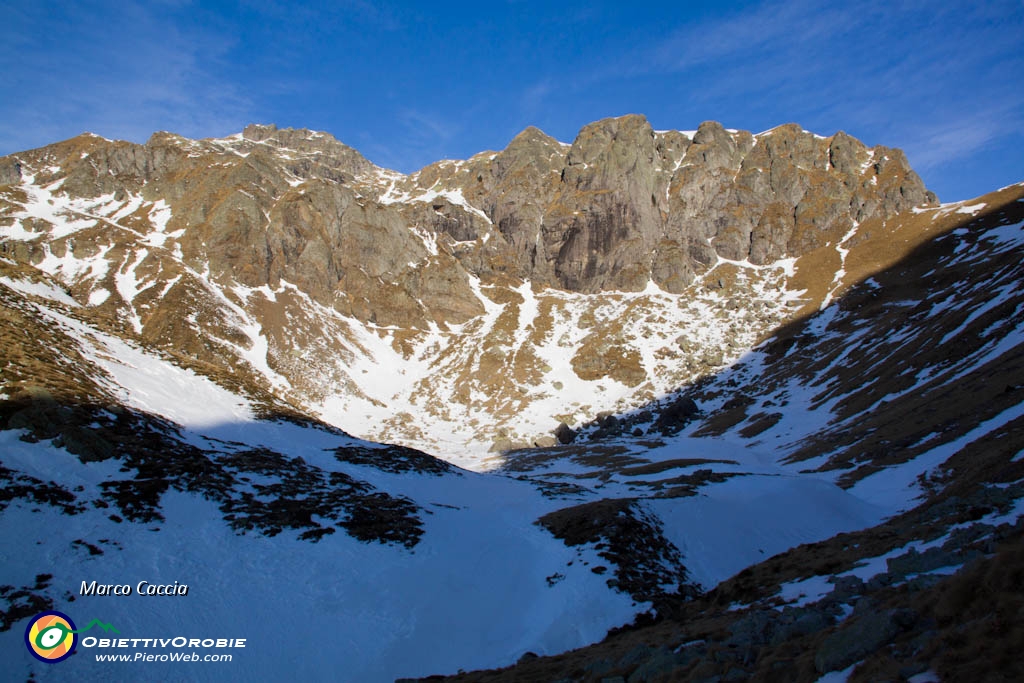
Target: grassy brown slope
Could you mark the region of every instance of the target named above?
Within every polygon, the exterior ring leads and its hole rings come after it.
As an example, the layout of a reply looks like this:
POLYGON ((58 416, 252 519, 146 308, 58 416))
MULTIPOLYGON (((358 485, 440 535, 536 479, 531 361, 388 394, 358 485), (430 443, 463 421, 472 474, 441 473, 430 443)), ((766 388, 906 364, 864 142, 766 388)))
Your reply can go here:
MULTIPOLYGON (((810 410, 830 410, 829 426, 791 451, 788 460, 797 463, 825 453, 833 453, 821 469, 850 469, 842 481, 846 486, 884 466, 899 463, 963 435, 1021 400, 1017 387, 1024 386, 1024 348, 1008 342, 999 353, 991 352, 1024 324, 1024 251, 1020 246, 995 248, 985 231, 1024 221, 1024 187, 1016 186, 979 199, 989 206, 975 217, 960 215, 953 234, 948 232, 917 247, 904 260, 872 275, 871 282, 854 285, 839 302, 839 312, 821 335, 803 320, 781 329, 765 349, 766 367, 754 378, 737 371, 731 380, 713 381, 697 394, 698 400, 718 400, 721 407, 710 414, 698 434, 717 435, 735 429, 742 436, 755 437, 772 414, 785 414, 786 387, 793 379, 816 391, 810 410), (774 404, 770 412, 757 408, 774 404)), ((911 215, 914 222, 927 214, 911 215)))

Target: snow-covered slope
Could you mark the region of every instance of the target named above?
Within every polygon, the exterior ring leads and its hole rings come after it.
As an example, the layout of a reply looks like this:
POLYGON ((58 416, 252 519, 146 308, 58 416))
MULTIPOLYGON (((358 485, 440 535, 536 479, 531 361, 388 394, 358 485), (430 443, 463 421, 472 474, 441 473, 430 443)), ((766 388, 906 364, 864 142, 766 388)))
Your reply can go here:
MULTIPOLYGON (((5 614, 37 600, 86 621, 96 617, 115 625, 123 637, 223 637, 248 639, 230 665, 192 667, 187 679, 297 676, 367 681, 512 662, 526 651, 554 653, 593 641, 643 607, 574 560, 578 555, 533 522, 555 506, 527 483, 461 471, 419 453, 381 447, 311 423, 256 418, 252 401, 132 344, 92 328, 51 304, 47 289, 26 285, 15 289, 44 295, 14 305, 55 329, 67 344, 65 360, 97 380, 99 390, 72 408, 49 396, 5 409, 9 423, 27 427, 0 432, 0 462, 7 492, 0 517, 5 614), (188 584, 188 596, 161 597, 80 596, 81 582, 135 586, 143 579, 151 584, 188 584), (135 434, 148 434, 149 443, 87 450, 72 444, 69 427, 90 427, 107 440, 128 419, 135 434), (56 440, 44 438, 46 409, 66 411, 56 440), (557 572, 565 579, 552 586, 544 578, 557 572)), ((97 664, 86 649, 58 668, 25 657, 22 629, 17 626, 0 634, 6 672, 16 677, 72 676, 82 680, 180 675, 182 664, 97 664)))
MULTIPOLYGON (((37 588, 39 573, 51 574, 41 594, 55 593, 53 606, 84 622, 98 617, 114 625, 125 638, 178 637, 246 638, 245 650, 221 650, 235 656, 231 664, 192 666, 184 676, 191 680, 300 677, 315 680, 387 681, 397 677, 513 663, 526 650, 552 654, 600 639, 608 628, 629 620, 636 608, 628 596, 615 593, 583 565, 565 566, 576 554, 530 523, 548 506, 525 485, 502 478, 391 475, 336 464, 322 449, 304 449, 307 464, 359 476, 420 504, 425 532, 415 548, 364 542, 341 533, 311 544, 290 531, 274 537, 252 534, 240 536, 225 523, 217 504, 194 493, 170 491, 161 498, 161 520, 146 524, 112 521, 106 510, 88 509, 71 517, 49 506, 10 505, 0 519, 0 537, 4 538, 4 583, 37 588), (188 596, 79 597, 81 581, 135 585, 143 579, 151 584, 188 584, 188 596), (558 571, 568 578, 551 587, 544 579, 558 571)), ((119 463, 85 463, 48 444, 26 444, 12 431, 2 433, 3 467, 73 491, 85 507, 101 497, 100 484, 117 476, 119 463)), ((180 677, 183 664, 98 664, 86 648, 60 668, 34 662, 25 654, 22 622, 0 636, 7 676, 96 680, 180 677)), ((309 442, 309 435, 290 430, 267 430, 267 436, 309 442)), ((335 447, 338 439, 322 439, 321 447, 335 447)), ((165 653, 174 649, 130 650, 165 653)))

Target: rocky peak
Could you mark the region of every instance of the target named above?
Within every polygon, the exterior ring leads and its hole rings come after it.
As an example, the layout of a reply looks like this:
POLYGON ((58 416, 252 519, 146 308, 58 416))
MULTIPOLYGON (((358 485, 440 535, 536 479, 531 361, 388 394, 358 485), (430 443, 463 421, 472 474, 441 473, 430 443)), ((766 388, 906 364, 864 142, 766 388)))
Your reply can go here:
POLYGON ((553 148, 558 148, 564 146, 561 142, 546 133, 537 127, 532 125, 525 128, 512 139, 506 147, 504 151, 509 152, 520 149, 531 147, 539 146, 546 149, 553 148))
MULTIPOLYGON (((144 146, 82 137, 22 156, 34 167, 59 166, 67 193, 90 198, 125 191, 168 200, 176 219, 194 227, 181 245, 186 256, 205 263, 203 243, 235 245, 228 251, 246 259, 247 286, 305 273, 322 273, 311 293, 324 304, 335 300, 335 289, 351 272, 334 236, 386 225, 387 241, 376 241, 364 256, 380 268, 352 267, 375 277, 400 278, 424 247, 410 226, 447 234, 461 246, 437 257, 454 257, 468 274, 483 278, 507 275, 573 291, 642 290, 651 280, 669 292, 680 292, 721 258, 759 264, 803 255, 843 236, 854 225, 935 201, 897 149, 869 148, 843 132, 824 139, 789 123, 756 136, 708 120, 691 137, 675 131, 654 132, 644 116, 629 115, 585 125, 569 148, 533 126, 520 132, 501 153, 478 155, 465 162, 438 162, 409 177, 380 170, 356 151, 323 132, 253 124, 231 138, 192 141, 169 133, 156 133, 144 146), (279 255, 262 241, 272 232, 295 235, 281 243, 279 255), (298 265, 311 254, 320 254, 314 264, 298 265), (268 225, 287 216, 286 227, 268 225), (350 226, 345 215, 361 216, 350 226)), ((230 273, 243 264, 211 254, 210 265, 230 273)), ((20 157, 0 165, 5 180, 17 180, 20 157)))
POLYGON ((494 156, 492 167, 496 178, 503 179, 510 175, 529 169, 531 175, 542 176, 547 171, 560 171, 564 163, 565 151, 563 144, 534 126, 525 129, 513 138, 505 149, 494 156))
MULTIPOLYGON (((346 172, 356 176, 374 171, 377 167, 370 162, 356 150, 342 143, 329 134, 307 129, 279 128, 275 125, 248 124, 241 134, 242 140, 265 145, 278 150, 286 156, 295 157, 307 156, 306 162, 314 161, 334 170, 346 172)), ((250 150, 255 149, 252 145, 244 145, 245 149, 250 150)))
POLYGON ((253 123, 247 125, 243 130, 242 137, 248 140, 259 142, 266 140, 272 137, 277 133, 278 129, 275 124, 259 124, 253 123))
POLYGON ((587 185, 594 183, 600 188, 613 189, 607 186, 623 179, 635 182, 652 170, 655 157, 655 134, 644 116, 630 115, 615 119, 608 119, 585 126, 579 133, 570 150, 566 162, 566 183, 578 189, 588 189, 587 185))
MULTIPOLYGON (((839 239, 855 224, 935 202, 901 154, 885 148, 871 149, 843 133, 825 139, 790 123, 755 136, 745 131, 729 131, 713 120, 702 123, 692 137, 676 131, 655 132, 643 115, 629 115, 585 125, 569 148, 532 127, 521 132, 502 152, 430 168, 415 179, 423 189, 456 188, 491 220, 503 240, 488 247, 504 264, 502 271, 538 283, 575 291, 642 290, 650 279, 668 291, 679 292, 720 258, 764 264, 785 257, 796 257, 839 239)), ((464 236, 482 233, 454 210, 444 215, 461 227, 445 231, 464 236)), ((479 255, 466 265, 481 275, 479 255)))
POLYGON ((700 125, 693 138, 693 143, 687 150, 686 163, 703 165, 709 170, 724 168, 736 169, 744 157, 751 149, 753 140, 749 133, 743 132, 735 137, 727 131, 719 122, 707 121, 700 125))
POLYGON ((658 207, 658 195, 663 193, 664 179, 657 177, 655 135, 644 116, 631 115, 589 124, 581 130, 567 156, 558 205, 546 215, 543 230, 548 252, 552 258, 557 284, 568 289, 586 291, 605 289, 640 290, 650 278, 649 246, 662 225, 658 207))

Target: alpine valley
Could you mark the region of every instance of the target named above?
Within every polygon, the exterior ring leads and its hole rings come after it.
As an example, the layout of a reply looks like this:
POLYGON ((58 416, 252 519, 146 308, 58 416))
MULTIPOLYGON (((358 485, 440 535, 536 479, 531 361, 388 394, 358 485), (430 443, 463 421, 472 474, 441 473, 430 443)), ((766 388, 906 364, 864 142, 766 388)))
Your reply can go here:
POLYGON ((969 201, 940 204, 897 149, 867 146, 842 132, 824 138, 790 123, 756 135, 705 121, 696 131, 655 131, 641 115, 590 123, 568 145, 528 127, 503 150, 431 165, 409 176, 383 169, 325 133, 253 124, 230 138, 192 140, 161 131, 141 145, 86 135, 0 159, 0 656, 11 679, 267 679, 381 681, 438 674, 467 680, 600 681, 1022 680, 1024 672, 1024 182, 969 201), (122 639, 244 639, 229 662, 98 662, 97 655, 167 654, 171 647, 83 647, 57 666, 35 661, 25 649, 25 625, 48 609, 115 627, 122 639), (103 594, 79 586, 134 588, 141 583, 183 592, 103 594))

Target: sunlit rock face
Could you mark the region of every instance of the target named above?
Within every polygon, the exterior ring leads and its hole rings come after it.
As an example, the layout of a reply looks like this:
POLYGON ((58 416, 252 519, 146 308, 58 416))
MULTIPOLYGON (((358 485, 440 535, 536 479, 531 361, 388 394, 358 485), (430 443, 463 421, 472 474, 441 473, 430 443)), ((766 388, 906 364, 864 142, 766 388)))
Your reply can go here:
POLYGON ((58 279, 97 322, 152 344, 200 371, 220 373, 274 392, 278 399, 359 434, 453 454, 465 464, 483 465, 488 453, 550 440, 557 424, 590 421, 601 411, 630 409, 731 362, 784 321, 812 309, 841 289, 845 255, 865 233, 906 209, 935 203, 898 149, 870 148, 842 133, 824 139, 790 124, 756 135, 705 122, 695 132, 654 131, 643 116, 633 115, 590 123, 570 146, 528 127, 501 152, 483 152, 465 161, 440 161, 408 176, 380 168, 326 133, 253 125, 229 138, 194 140, 157 132, 144 146, 87 135, 1 159, 6 255, 58 279))

